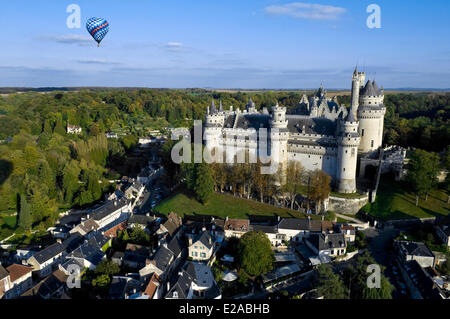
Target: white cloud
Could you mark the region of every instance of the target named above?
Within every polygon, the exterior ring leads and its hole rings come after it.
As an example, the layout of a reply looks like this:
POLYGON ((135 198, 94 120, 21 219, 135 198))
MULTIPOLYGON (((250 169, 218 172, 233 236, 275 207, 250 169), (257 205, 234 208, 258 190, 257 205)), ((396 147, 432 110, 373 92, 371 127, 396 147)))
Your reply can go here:
POLYGON ((109 61, 101 59, 84 59, 82 60, 77 60, 76 62, 83 64, 98 65, 119 65, 123 63, 119 62, 109 61))
POLYGON ((265 14, 276 15, 285 15, 293 18, 300 19, 327 20, 334 20, 338 19, 341 15, 347 12, 347 9, 340 7, 325 5, 297 2, 291 3, 282 5, 274 5, 264 8, 265 14))
POLYGON ((94 40, 87 36, 80 35, 76 34, 67 34, 65 35, 42 35, 37 37, 38 39, 48 41, 65 44, 90 45, 92 44, 94 40))
POLYGON ((170 51, 180 51, 182 49, 183 45, 182 43, 178 42, 169 42, 163 46, 170 51))

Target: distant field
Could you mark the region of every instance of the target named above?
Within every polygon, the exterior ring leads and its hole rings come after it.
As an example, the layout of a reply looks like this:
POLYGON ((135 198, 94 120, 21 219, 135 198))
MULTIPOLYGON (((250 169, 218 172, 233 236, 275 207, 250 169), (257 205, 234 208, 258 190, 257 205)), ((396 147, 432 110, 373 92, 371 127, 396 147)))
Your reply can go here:
POLYGON ((447 202, 447 195, 444 191, 438 190, 433 191, 428 197, 426 202, 424 198, 420 198, 419 202, 419 206, 415 206, 415 195, 407 191, 404 183, 395 182, 393 179, 386 177, 382 177, 378 191, 375 203, 370 203, 363 207, 364 212, 376 217, 386 220, 421 218, 433 217, 442 215, 445 216, 450 214, 450 206, 447 202))
MULTIPOLYGON (((210 215, 225 219, 225 217, 233 218, 248 219, 250 215, 273 216, 302 218, 306 218, 305 214, 287 209, 278 208, 270 205, 222 194, 214 193, 208 204, 203 205, 194 198, 188 195, 184 192, 178 192, 155 207, 153 211, 166 215, 173 211, 180 216, 189 215, 210 215)), ((319 218, 317 215, 312 218, 319 218)))

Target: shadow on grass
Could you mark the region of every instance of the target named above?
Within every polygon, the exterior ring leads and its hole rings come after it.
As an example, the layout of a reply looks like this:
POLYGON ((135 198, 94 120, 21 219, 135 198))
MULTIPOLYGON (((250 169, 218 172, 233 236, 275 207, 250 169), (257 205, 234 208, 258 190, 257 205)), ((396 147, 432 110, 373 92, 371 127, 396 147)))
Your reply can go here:
POLYGON ((2 159, 0 159, 0 185, 2 185, 11 174, 13 170, 13 163, 9 161, 2 159))

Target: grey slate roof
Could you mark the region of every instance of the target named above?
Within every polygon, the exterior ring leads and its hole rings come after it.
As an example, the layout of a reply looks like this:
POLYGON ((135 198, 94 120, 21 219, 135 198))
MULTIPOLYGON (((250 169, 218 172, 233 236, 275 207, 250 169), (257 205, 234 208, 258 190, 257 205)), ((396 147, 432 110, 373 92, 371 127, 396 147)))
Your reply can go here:
POLYGON ((62 242, 62 244, 64 248, 67 253, 70 253, 84 243, 84 237, 82 236, 77 232, 75 233, 70 235, 67 239, 62 242))
POLYGON ((105 204, 91 213, 92 218, 97 221, 101 220, 116 211, 126 206, 128 201, 124 198, 116 201, 109 201, 105 204))
POLYGON ((429 257, 434 257, 434 255, 431 251, 427 246, 427 245, 421 242, 401 241, 396 242, 399 244, 402 249, 408 253, 408 255, 418 256, 429 257))
POLYGON ((187 299, 192 283, 194 279, 190 276, 188 272, 183 269, 176 283, 169 291, 166 296, 166 298, 179 299, 187 299), (173 293, 176 292, 176 294, 173 293))
POLYGON ((335 233, 333 234, 311 234, 309 238, 307 240, 315 247, 320 251, 330 249, 342 248, 346 247, 344 234, 342 233, 335 233))
POLYGON ((173 252, 167 248, 163 246, 156 252, 156 253, 153 259, 155 262, 157 268, 163 271, 167 270, 166 269, 169 265, 170 260, 174 257, 173 252))
POLYGON ((265 114, 242 114, 242 113, 238 115, 238 121, 236 126, 237 128, 246 129, 251 128, 258 129, 262 127, 267 128, 269 128, 269 122, 270 118, 269 115, 265 114))
POLYGON ((197 241, 199 241, 205 246, 209 249, 213 246, 213 242, 212 237, 208 231, 204 231, 198 239, 197 241))
POLYGON ((278 226, 279 229, 300 230, 309 230, 309 220, 307 219, 287 218, 283 218, 280 222, 278 226))
POLYGON ((334 136, 336 127, 336 122, 325 118, 306 118, 298 116, 287 116, 288 124, 288 128, 289 132, 294 133, 314 134, 334 136), (306 132, 302 132, 304 126, 306 132))
POLYGON ((213 114, 217 112, 216 106, 215 105, 214 100, 212 100, 210 108, 210 113, 213 114))
POLYGON ((34 254, 33 257, 41 264, 63 252, 65 248, 61 243, 56 243, 34 254))
POLYGON ((128 223, 131 224, 137 224, 147 226, 155 220, 155 217, 152 216, 140 215, 133 214, 128 220, 128 223))
POLYGON ((94 242, 90 240, 90 241, 84 244, 72 252, 68 257, 72 257, 84 259, 90 262, 95 265, 98 265, 102 260, 105 255, 105 254, 96 243, 95 245, 94 242))
POLYGON ((168 249, 173 253, 175 257, 179 256, 184 248, 186 248, 186 244, 184 240, 180 238, 178 237, 180 236, 175 236, 175 237, 171 239, 168 245, 168 249))
POLYGON ((271 233, 273 234, 277 233, 277 229, 275 225, 268 225, 254 224, 250 224, 250 230, 255 231, 259 231, 263 232, 267 234, 271 233))
POLYGON ((348 122, 356 122, 356 120, 354 114, 351 110, 349 110, 348 114, 345 120, 348 122))
POLYGON ((376 82, 373 82, 370 80, 368 80, 366 84, 359 94, 362 96, 379 96, 381 93, 377 85, 376 86, 376 82), (375 85, 373 84, 375 83, 375 85))

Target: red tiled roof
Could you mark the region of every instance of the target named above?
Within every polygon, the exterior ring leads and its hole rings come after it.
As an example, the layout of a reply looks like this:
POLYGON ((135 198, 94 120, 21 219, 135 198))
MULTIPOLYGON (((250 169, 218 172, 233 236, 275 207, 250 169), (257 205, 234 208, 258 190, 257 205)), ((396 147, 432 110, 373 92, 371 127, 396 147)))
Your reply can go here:
POLYGON ((10 278, 11 282, 13 282, 27 274, 31 272, 32 272, 33 268, 31 267, 26 266, 17 264, 13 264, 6 268, 7 270, 10 274, 10 278))
POLYGON ((117 237, 119 231, 121 231, 127 229, 127 221, 125 221, 111 228, 104 232, 104 235, 108 237, 113 238, 117 237))
POLYGON ((161 283, 161 282, 158 275, 155 273, 153 273, 152 277, 151 277, 147 286, 144 292, 144 294, 149 296, 150 299, 152 299, 158 287, 161 283))
POLYGON ((225 230, 245 231, 248 231, 249 229, 249 220, 241 219, 230 219, 226 221, 225 226, 225 230))

